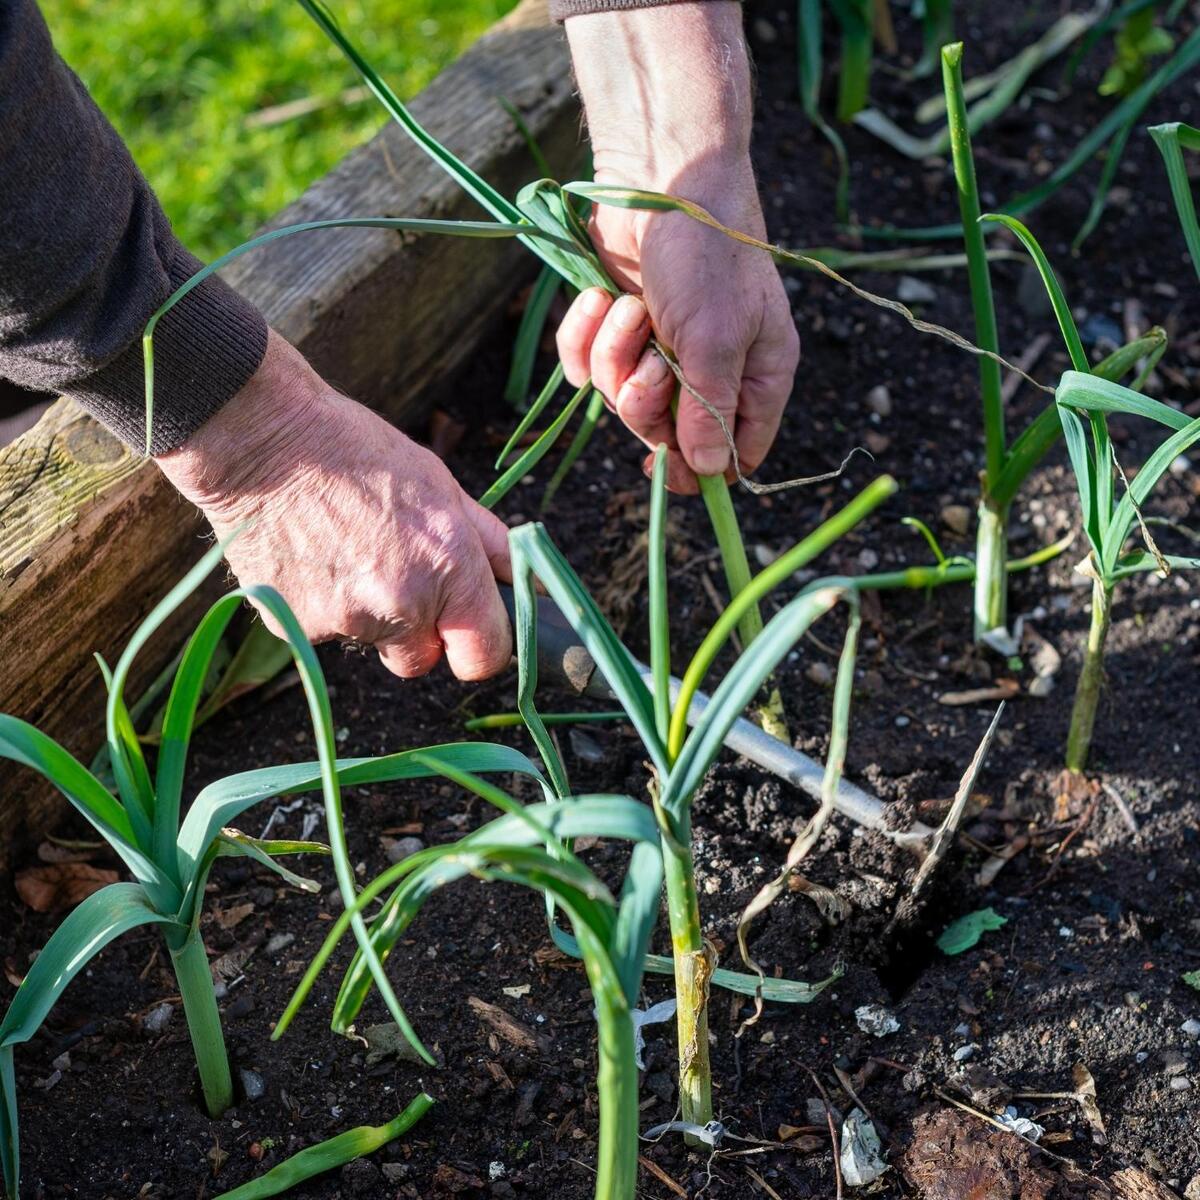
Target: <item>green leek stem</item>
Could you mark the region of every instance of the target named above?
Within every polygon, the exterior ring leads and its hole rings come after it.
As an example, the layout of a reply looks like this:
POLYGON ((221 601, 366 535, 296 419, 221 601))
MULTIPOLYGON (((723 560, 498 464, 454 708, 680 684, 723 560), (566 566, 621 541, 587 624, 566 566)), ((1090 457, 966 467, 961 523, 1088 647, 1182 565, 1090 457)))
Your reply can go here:
POLYGON ((596 1200, 634 1200, 638 1173, 639 1117, 635 1033, 628 1005, 604 987, 593 987, 598 1017, 598 1056, 597 1085, 599 1101, 599 1127, 596 1188, 596 1200))
POLYGON ((712 1119, 711 1077, 707 1016, 710 964, 702 933, 691 846, 691 811, 685 806, 677 821, 677 841, 664 840, 663 845, 668 911, 674 962, 679 1064, 679 1092, 682 1120, 703 1126, 712 1119))
POLYGON ((1087 762, 1104 675, 1103 656, 1111 616, 1112 586, 1096 576, 1093 580, 1091 620, 1083 665, 1076 691, 1066 752, 1066 765, 1071 772, 1083 772, 1087 762))
POLYGON ((979 641, 991 630, 1007 627, 1007 507, 999 509, 986 499, 981 499, 978 508, 978 523, 976 543, 976 562, 973 610, 975 640, 979 641))
MULTIPOLYGON (((1000 365, 993 357, 980 356, 979 367, 985 441, 985 472, 979 513, 973 617, 976 642, 993 629, 1006 626, 1007 618, 1007 506, 993 500, 989 489, 1001 479, 1008 457, 1000 365)), ((977 344, 994 355, 999 351, 998 331, 985 241, 980 220, 981 210, 963 86, 962 67, 963 46, 961 42, 942 47, 942 70, 954 170, 967 262, 977 344)))
POLYGON ((179 949, 171 948, 171 957, 192 1042, 207 1112, 215 1120, 233 1103, 233 1090, 228 1057, 223 1036, 211 972, 204 944, 198 932, 192 930, 179 949))
MULTIPOLYGON (((708 512, 722 561, 731 600, 739 595, 750 582, 752 577, 729 486, 723 476, 697 476, 700 491, 708 512)), ((749 645, 763 630, 763 621, 757 602, 745 606, 738 620, 738 631, 744 647, 749 645)))

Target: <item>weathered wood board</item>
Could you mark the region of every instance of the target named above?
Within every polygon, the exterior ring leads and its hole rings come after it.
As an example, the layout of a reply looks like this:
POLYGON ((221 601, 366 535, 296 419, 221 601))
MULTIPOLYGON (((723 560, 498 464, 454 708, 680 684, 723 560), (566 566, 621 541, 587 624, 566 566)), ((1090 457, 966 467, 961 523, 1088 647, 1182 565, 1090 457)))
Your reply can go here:
MULTIPOLYGON (((87 760, 102 736, 102 685, 92 652, 113 660, 147 610, 202 548, 205 528, 197 512, 171 492, 155 466, 124 448, 66 398, 58 402, 34 428, 0 451, 0 709, 33 722, 87 760)), ((337 230, 301 235, 270 244, 233 264, 226 276, 337 386, 403 422, 419 419, 446 379, 464 364, 535 265, 517 243, 399 235, 389 231, 337 230)), ((579 122, 564 39, 546 18, 545 0, 527 0, 444 72, 412 103, 413 112, 438 138, 509 195, 538 174, 522 136, 499 100, 515 105, 552 164, 566 176, 578 160, 579 122)), ((479 218, 482 212, 397 128, 390 126, 311 187, 275 224, 353 215, 479 218)), ((17 837, 47 830, 62 808, 56 796, 28 771, 0 763, 0 871, 17 837)), ((170 657, 192 612, 156 640, 130 690, 132 695, 170 657)))

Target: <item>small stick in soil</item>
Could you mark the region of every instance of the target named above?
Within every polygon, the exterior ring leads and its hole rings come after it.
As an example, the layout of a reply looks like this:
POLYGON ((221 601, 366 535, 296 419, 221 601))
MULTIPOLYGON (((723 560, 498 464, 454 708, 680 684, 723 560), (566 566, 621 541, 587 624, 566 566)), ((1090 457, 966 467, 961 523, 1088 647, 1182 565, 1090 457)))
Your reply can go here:
POLYGON ((638 1155, 639 1164, 657 1179, 675 1195, 686 1198, 687 1194, 684 1188, 680 1185, 664 1170, 644 1155, 638 1155))
POLYGON ((780 1194, 768 1184, 762 1176, 752 1168, 747 1166, 745 1169, 754 1182, 773 1200, 782 1200, 780 1194))
POLYGON ((889 1059, 876 1056, 870 1056, 869 1061, 885 1066, 897 1071, 907 1074, 912 1068, 902 1063, 889 1059))
POLYGON ((1136 818, 1121 794, 1111 783, 1106 782, 1102 784, 1104 791, 1110 796, 1131 833, 1136 837, 1140 831, 1136 818))
POLYGON ((856 1092, 849 1074, 834 1064, 833 1070, 841 1086, 850 1098, 878 1128, 878 1124, 871 1110, 856 1092))
POLYGON ((828 1126, 831 1138, 836 1187, 836 1200, 843 1200, 843 1182, 840 1167, 840 1150, 838 1137, 833 1118, 832 1109, 827 1092, 815 1071, 805 1065, 804 1070, 809 1074, 817 1088, 825 1107, 828 1126))
MULTIPOLYGON (((1031 371, 1036 365, 1051 340, 1050 335, 1045 332, 1036 336, 1022 354, 1015 360, 1018 367, 1025 372, 1031 371)), ((1002 383, 1001 396, 1005 404, 1009 403, 1024 380, 1020 374, 1009 374, 1002 383)))

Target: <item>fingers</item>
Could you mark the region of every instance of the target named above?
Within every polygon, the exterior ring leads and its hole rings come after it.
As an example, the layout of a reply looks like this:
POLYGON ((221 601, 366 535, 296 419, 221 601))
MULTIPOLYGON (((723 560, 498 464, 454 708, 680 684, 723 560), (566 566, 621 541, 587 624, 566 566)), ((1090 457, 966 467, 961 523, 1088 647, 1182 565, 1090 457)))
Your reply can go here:
POLYGON ((388 640, 377 641, 375 645, 384 666, 393 674, 406 679, 421 677, 427 674, 436 666, 442 655, 442 642, 431 627, 421 631, 412 631, 388 640))
POLYGON ((651 449, 662 442, 672 448, 676 447, 674 421, 671 412, 671 402, 675 387, 675 377, 660 352, 648 347, 615 396, 615 410, 627 427, 651 449))
POLYGON ((467 517, 479 537, 483 550, 495 579, 505 583, 512 583, 511 561, 508 540, 508 527, 493 513, 470 498, 464 496, 464 505, 467 517))
POLYGON ((750 349, 746 361, 739 404, 735 438, 741 469, 746 474, 753 472, 764 460, 777 434, 784 410, 790 396, 800 355, 800 341, 789 315, 781 321, 773 321, 750 349))
POLYGON ((591 374, 590 364, 593 342, 603 322, 613 305, 613 299, 603 288, 595 287, 581 292, 572 303, 557 330, 556 343, 566 379, 576 388, 581 387, 591 374))
POLYGON ((730 442, 736 426, 745 352, 743 347, 700 338, 679 347, 679 363, 681 371, 693 390, 683 389, 676 418, 677 440, 684 459, 697 475, 723 475, 731 464, 730 442))
MULTIPOLYGON (((668 453, 666 486, 669 491, 682 495, 693 495, 698 493, 699 487, 695 473, 687 464, 677 449, 670 449, 668 453)), ((655 455, 653 451, 644 459, 642 469, 647 478, 652 478, 655 462, 655 455)))
POLYGON ((641 298, 633 295, 623 295, 614 302, 591 343, 590 372, 593 384, 613 406, 623 386, 637 368, 651 334, 651 327, 648 312, 641 298))
POLYGON ((500 597, 493 574, 481 544, 477 544, 473 562, 461 566, 449 582, 449 592, 437 622, 437 631, 444 646, 448 665, 458 680, 469 681, 486 679, 507 667, 512 657, 512 632, 507 612, 500 597))

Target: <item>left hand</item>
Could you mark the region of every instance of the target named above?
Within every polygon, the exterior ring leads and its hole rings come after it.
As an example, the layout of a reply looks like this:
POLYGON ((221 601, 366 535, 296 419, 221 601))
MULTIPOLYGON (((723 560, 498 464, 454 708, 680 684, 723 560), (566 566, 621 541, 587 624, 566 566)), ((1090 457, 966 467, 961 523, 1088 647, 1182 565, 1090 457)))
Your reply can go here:
MULTIPOLYGON (((560 326, 557 345, 567 379, 578 387, 590 376, 613 410, 649 448, 665 442, 672 451, 668 482, 675 491, 696 491, 695 475, 733 474, 730 448, 719 423, 685 388, 675 417, 670 411, 678 380, 648 343, 651 333, 675 354, 684 378, 721 414, 733 436, 742 473, 749 474, 763 461, 776 435, 799 360, 799 341, 779 275, 767 251, 743 245, 681 213, 660 213, 596 205, 589 231, 607 269, 626 294, 615 301, 600 288, 579 295, 560 326)), ((749 158, 749 83, 739 4, 710 1, 573 17, 566 22, 589 120, 598 181, 672 193, 698 203, 724 224, 763 239, 765 228, 749 158)))

